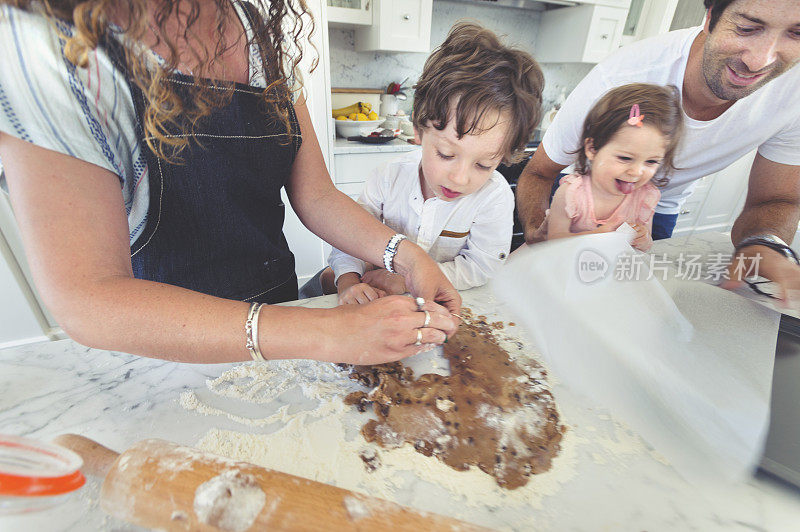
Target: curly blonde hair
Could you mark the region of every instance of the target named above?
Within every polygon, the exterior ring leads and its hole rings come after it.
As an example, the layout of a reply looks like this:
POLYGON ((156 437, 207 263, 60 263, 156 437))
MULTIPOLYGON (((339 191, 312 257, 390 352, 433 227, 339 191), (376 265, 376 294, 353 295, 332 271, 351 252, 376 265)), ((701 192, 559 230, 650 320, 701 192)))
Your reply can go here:
MULTIPOLYGON (((185 99, 176 93, 168 78, 178 72, 178 49, 175 37, 164 31, 168 18, 178 13, 186 16, 186 26, 179 38, 191 42, 200 42, 200 37, 193 30, 200 14, 200 0, 155 0, 153 23, 148 27, 148 0, 130 0, 123 2, 108 0, 0 0, 0 4, 6 4, 21 9, 40 12, 52 20, 69 23, 75 30, 64 36, 66 58, 78 67, 87 68, 90 52, 103 44, 113 30, 121 29, 122 35, 128 42, 141 42, 150 28, 156 35, 157 43, 164 43, 170 52, 161 66, 155 66, 141 50, 124 46, 124 61, 133 81, 143 92, 146 102, 142 126, 146 143, 159 157, 172 162, 180 162, 179 153, 189 144, 189 137, 168 135, 177 129, 185 133, 191 133, 198 121, 229 101, 232 91, 214 89, 233 86, 233 82, 216 80, 210 86, 199 81, 209 77, 210 66, 229 49, 223 41, 223 30, 234 9, 232 0, 215 0, 218 41, 214 44, 212 53, 201 54, 192 47, 198 66, 193 72, 195 82, 185 99)), ((269 115, 285 125, 287 144, 293 134, 288 107, 292 100, 292 94, 303 89, 298 66, 303 58, 301 42, 314 32, 314 23, 304 0, 249 0, 261 16, 249 17, 253 36, 246 44, 258 50, 262 69, 268 84, 261 94, 269 115), (291 87, 289 79, 295 80, 291 87)), ((312 62, 311 71, 315 68, 318 61, 318 56, 312 62)))

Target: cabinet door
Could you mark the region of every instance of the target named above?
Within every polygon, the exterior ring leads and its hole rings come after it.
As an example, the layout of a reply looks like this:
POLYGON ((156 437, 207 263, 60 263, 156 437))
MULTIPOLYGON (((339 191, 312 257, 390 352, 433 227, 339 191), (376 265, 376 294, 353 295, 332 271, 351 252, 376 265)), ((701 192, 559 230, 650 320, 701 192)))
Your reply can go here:
POLYGON ((595 63, 599 62, 620 46, 624 26, 627 15, 627 10, 622 8, 599 6, 594 10, 587 36, 586 46, 581 62, 595 63))
MULTIPOLYGON (((16 227, 4 192, 0 191, 0 348, 46 340, 45 329, 50 329, 41 308, 30 286, 9 240, 17 240, 16 227)), ((24 264, 21 247, 19 259, 24 264)))
POLYGON ((750 171, 756 152, 752 151, 726 168, 716 173, 714 180, 708 191, 698 222, 698 230, 718 230, 725 231, 729 230, 740 212, 745 198, 750 171))
POLYGON ((632 2, 632 0, 577 0, 576 3, 581 4, 586 4, 608 6, 623 8, 628 8, 632 2))
POLYGON ((432 17, 432 0, 380 0, 374 5, 373 26, 357 29, 355 37, 355 51, 429 52, 432 17))
POLYGON ((33 309, 30 304, 25 292, 18 279, 14 274, 4 253, 0 253, 0 299, 2 303, 0 307, 0 349, 33 342, 48 340, 33 309))
POLYGON ((403 155, 401 152, 370 152, 368 153, 338 154, 334 156, 334 160, 336 181, 337 186, 349 183, 364 183, 374 169, 383 164, 391 161, 403 155))
POLYGON ((580 5, 576 6, 549 10, 543 13, 538 29, 535 53, 537 60, 544 63, 576 62, 597 63, 619 47, 627 14, 627 8, 592 5, 580 5))
MULTIPOLYGON (((303 62, 300 67, 303 76, 307 105, 318 141, 322 151, 326 167, 330 167, 331 159, 330 154, 332 150, 331 127, 330 81, 328 69, 328 37, 323 0, 307 0, 308 9, 316 22, 316 30, 311 41, 317 49, 305 48, 303 62), (309 75, 310 61, 319 54, 319 66, 309 75)), ((304 226, 288 202, 285 192, 283 192, 283 200, 287 207, 284 228, 284 234, 296 260, 296 272, 301 285, 323 267, 326 262, 323 252, 323 241, 304 226)))
POLYGON ((372 6, 375 0, 327 0, 327 13, 328 23, 332 26, 343 27, 370 26, 373 22, 373 13, 372 6))

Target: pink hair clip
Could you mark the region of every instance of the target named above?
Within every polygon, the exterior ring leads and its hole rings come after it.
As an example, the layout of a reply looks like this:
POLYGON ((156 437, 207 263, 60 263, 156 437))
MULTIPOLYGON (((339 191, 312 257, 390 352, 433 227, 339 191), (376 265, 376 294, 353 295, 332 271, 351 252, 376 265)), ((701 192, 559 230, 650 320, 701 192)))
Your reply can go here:
POLYGON ((640 113, 640 109, 638 104, 633 104, 630 111, 629 118, 627 122, 630 126, 642 127, 642 123, 645 115, 640 113))

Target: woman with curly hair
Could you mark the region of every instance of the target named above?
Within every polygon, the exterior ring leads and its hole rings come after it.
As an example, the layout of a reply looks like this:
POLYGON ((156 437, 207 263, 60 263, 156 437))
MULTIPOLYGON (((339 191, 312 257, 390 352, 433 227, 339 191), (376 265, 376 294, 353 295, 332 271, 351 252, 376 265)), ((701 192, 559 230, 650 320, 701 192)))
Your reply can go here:
POLYGON ((460 297, 424 250, 396 235, 334 187, 327 172, 304 99, 298 67, 303 41, 314 27, 303 0, 248 2, 221 0, 38 0, 0 1, 0 151, 11 197, 35 281, 44 301, 69 336, 89 346, 185 362, 227 362, 255 358, 306 358, 363 364, 392 361, 417 352, 422 344, 439 344, 455 329, 460 297), (302 222, 318 236, 351 254, 402 273, 412 293, 429 300, 421 310, 410 297, 395 296, 361 306, 315 309, 271 306, 298 297, 293 257, 283 235, 282 187, 302 222))

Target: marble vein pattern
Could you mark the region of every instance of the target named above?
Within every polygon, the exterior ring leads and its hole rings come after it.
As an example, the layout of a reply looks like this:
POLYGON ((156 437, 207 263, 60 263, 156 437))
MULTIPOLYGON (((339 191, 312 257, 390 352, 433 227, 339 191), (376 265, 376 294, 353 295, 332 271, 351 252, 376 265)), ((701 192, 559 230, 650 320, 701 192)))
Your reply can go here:
MULTIPOLYGON (((0 350, 0 433, 22 435, 46 441, 61 433, 72 432, 88 436, 119 452, 144 438, 161 438, 193 446, 212 428, 245 432, 264 432, 268 428, 248 427, 222 416, 208 416, 184 410, 179 403, 181 393, 190 391, 212 406, 224 407, 206 385, 236 364, 203 365, 174 363, 84 347, 69 339, 0 350)), ((576 443, 572 457, 577 472, 561 490, 543 498, 542 506, 526 511, 537 518, 537 530, 577 530, 618 529, 664 531, 683 530, 749 530, 790 531, 800 522, 800 491, 760 474, 742 484, 706 490, 687 484, 631 431, 558 384, 555 375, 553 392, 576 443)), ((99 483, 92 479, 79 495, 63 508, 57 529, 75 531, 114 530, 139 530, 105 516, 98 505, 99 483)), ((510 321, 510 317, 486 287, 463 292, 464 304, 494 320, 510 321)), ((482 509, 475 519, 505 530, 530 530, 515 524, 520 513, 497 507, 482 509)), ((419 480, 402 484, 409 487, 397 493, 397 500, 426 509, 433 505, 426 483, 419 480)), ((711 249, 724 244, 725 240, 696 235, 688 245, 711 249)), ((288 304, 316 308, 335 305, 333 295, 288 304)), ((460 516, 465 510, 457 501, 440 506, 439 512, 460 516)), ((681 243, 669 242, 658 247, 679 251, 681 243)), ((355 433, 363 420, 356 417, 350 430, 355 433)), ((508 326, 506 332, 524 337, 524 333, 508 326)), ((0 517, 0 530, 8 530, 0 517)))

